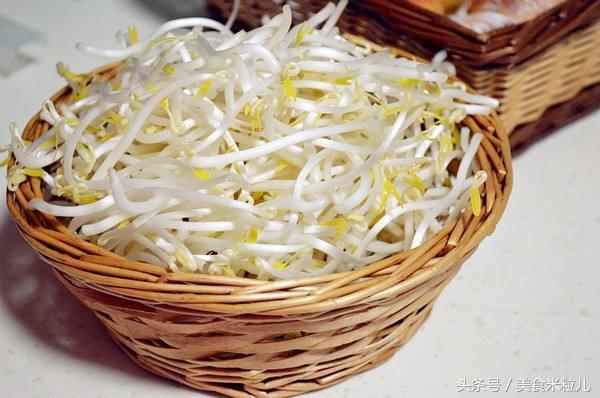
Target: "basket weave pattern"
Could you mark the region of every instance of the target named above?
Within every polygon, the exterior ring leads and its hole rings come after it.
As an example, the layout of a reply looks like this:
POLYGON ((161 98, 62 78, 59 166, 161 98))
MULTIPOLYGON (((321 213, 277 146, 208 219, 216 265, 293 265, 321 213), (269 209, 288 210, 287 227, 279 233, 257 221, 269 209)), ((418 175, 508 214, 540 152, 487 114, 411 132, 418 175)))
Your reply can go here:
MULTIPOLYGON (((480 189, 483 206, 481 214, 475 217, 469 208, 419 248, 400 253, 355 271, 296 280, 271 282, 246 279, 171 272, 157 266, 130 261, 75 236, 57 218, 31 210, 27 204, 30 199, 43 197, 42 180, 30 176, 15 193, 7 192, 7 205, 22 235, 41 258, 52 266, 59 280, 98 316, 114 339, 134 361, 149 371, 198 389, 211 391, 233 397, 286 397, 332 385, 385 361, 412 336, 430 312, 433 302, 486 235, 491 233, 504 210, 512 184, 511 160, 508 139, 496 116, 467 118, 464 124, 485 135, 476 157, 489 178, 480 189)), ((50 127, 36 115, 24 129, 24 138, 34 140, 50 127)), ((114 75, 116 66, 108 66, 92 73, 107 81, 114 75)), ((70 91, 65 88, 52 97, 54 101, 69 101, 70 91)))
POLYGON ((537 140, 578 119, 600 108, 600 83, 587 88, 581 92, 574 98, 569 101, 553 106, 545 111, 537 122, 524 125, 516 129, 510 137, 511 145, 511 153, 514 155, 520 153, 537 140))
POLYGON ((539 119, 545 110, 557 104, 569 101, 587 87, 600 83, 600 19, 589 26, 573 33, 558 43, 527 61, 514 67, 501 67, 484 70, 479 70, 467 67, 460 67, 460 77, 474 89, 483 94, 493 96, 501 100, 501 105, 498 111, 504 126, 511 133, 517 126, 530 123, 539 119))

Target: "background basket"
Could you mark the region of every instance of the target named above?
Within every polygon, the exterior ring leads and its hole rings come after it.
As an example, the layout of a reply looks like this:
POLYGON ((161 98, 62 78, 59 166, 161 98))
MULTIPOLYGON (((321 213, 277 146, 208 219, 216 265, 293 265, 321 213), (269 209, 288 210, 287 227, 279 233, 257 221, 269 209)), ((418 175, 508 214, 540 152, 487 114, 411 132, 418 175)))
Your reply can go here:
MULTIPOLYGON (((539 136, 550 131, 546 127, 552 123, 556 129, 582 113, 576 111, 574 104, 586 104, 589 111, 597 108, 600 97, 581 93, 587 88, 600 84, 600 18, 593 23, 574 32, 554 45, 522 63, 512 66, 504 66, 482 69, 467 65, 458 65, 462 79, 468 82, 471 87, 481 93, 499 98, 501 102, 498 112, 505 127, 510 133, 513 150, 535 138, 526 133, 530 131, 539 136), (549 109, 560 104, 565 105, 562 114, 545 112, 549 109), (582 98, 576 99, 579 94, 582 98)), ((598 91, 590 89, 587 93, 594 93, 598 91)))
POLYGON ((504 65, 514 65, 523 61, 560 40, 571 32, 599 18, 600 14, 600 2, 593 0, 567 0, 529 21, 484 33, 478 33, 455 22, 447 16, 435 13, 407 1, 366 0, 362 3, 377 14, 384 15, 387 22, 387 28, 399 29, 410 37, 418 39, 424 48, 428 48, 431 54, 443 49, 448 50, 452 57, 464 64, 471 64, 478 67, 504 65))
MULTIPOLYGON (((113 338, 135 362, 151 372, 201 390, 207 390, 233 397, 285 397, 329 386, 375 366, 386 360, 411 337, 426 318, 434 301, 482 240, 493 231, 505 208, 512 185, 512 169, 508 137, 494 113, 489 117, 469 117, 463 122, 474 133, 481 133, 484 137, 477 154, 478 162, 489 177, 480 189, 483 206, 480 216, 474 216, 470 208, 451 221, 437 234, 419 247, 390 257, 355 271, 288 281, 269 282, 250 279, 170 272, 158 266, 130 261, 73 235, 58 218, 29 209, 28 200, 43 197, 42 179, 30 176, 15 192, 7 192, 8 208, 22 235, 41 258, 52 266, 58 279, 98 317, 113 338)), ((23 137, 33 141, 50 127, 37 114, 25 127, 23 137)), ((115 75, 118 66, 113 65, 96 70, 90 74, 106 81, 115 75)), ((54 102, 69 101, 71 89, 65 88, 52 97, 54 102)))
MULTIPOLYGON (((446 16, 434 13, 406 1, 367 0, 350 2, 338 25, 345 31, 365 37, 374 42, 387 44, 427 58, 444 48, 456 66, 460 78, 479 92, 493 96, 500 101, 499 115, 509 135, 513 149, 520 149, 542 136, 572 120, 598 107, 600 97, 597 90, 591 90, 578 99, 579 94, 600 82, 600 2, 593 0, 569 0, 530 21, 483 34, 478 34, 456 23, 446 16), (561 111, 544 112, 560 104, 565 106, 561 111)), ((263 15, 274 15, 280 12, 282 3, 271 0, 243 0, 238 19, 245 24, 257 27, 263 15)), ((292 8, 295 21, 302 21, 323 7, 329 0, 298 0, 287 2, 292 8)), ((208 6, 222 16, 228 15, 232 7, 233 0, 207 0, 208 6)))

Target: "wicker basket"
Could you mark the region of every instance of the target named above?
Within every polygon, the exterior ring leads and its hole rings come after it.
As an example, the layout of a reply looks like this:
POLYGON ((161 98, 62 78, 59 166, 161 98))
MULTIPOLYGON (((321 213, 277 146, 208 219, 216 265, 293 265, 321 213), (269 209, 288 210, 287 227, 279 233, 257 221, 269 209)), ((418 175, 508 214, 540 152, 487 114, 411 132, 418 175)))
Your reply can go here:
MULTIPOLYGON (((505 208, 512 184, 511 155, 507 136, 495 114, 489 117, 466 118, 464 124, 485 136, 476 156, 489 177, 480 190, 484 206, 479 216, 474 216, 470 207, 420 247, 400 253, 355 271, 296 280, 270 282, 248 279, 170 272, 158 266, 130 261, 75 236, 57 218, 31 210, 27 201, 44 196, 40 178, 30 177, 13 193, 7 192, 7 205, 22 235, 41 258, 52 266, 58 279, 99 318, 115 341, 142 367, 154 373, 198 389, 211 391, 233 397, 287 397, 333 385, 355 374, 376 366, 386 360, 412 336, 430 312, 433 302, 482 240, 493 231, 505 208)), ((26 126, 23 137, 33 141, 50 127, 36 115, 26 126)), ((108 66, 91 73, 107 80, 114 76, 116 66, 108 66)), ((54 101, 69 101, 70 90, 65 88, 52 97, 54 101)))
POLYGON ((477 91, 501 99, 499 111, 503 123, 508 132, 512 132, 520 125, 532 123, 540 119, 545 110, 555 105, 573 100, 584 88, 600 83, 600 19, 594 23, 573 33, 551 47, 521 64, 514 66, 492 68, 483 70, 465 65, 459 65, 461 78, 477 91))
POLYGON ((449 17, 432 12, 407 1, 366 0, 363 4, 380 16, 383 12, 390 28, 399 29, 410 37, 415 38, 433 54, 443 48, 448 50, 455 60, 461 60, 463 64, 470 64, 478 67, 517 64, 560 40, 571 32, 600 18, 600 3, 596 0, 567 0, 529 21, 484 33, 478 33, 455 22, 449 17))
MULTIPOLYGON (((549 122, 558 128, 581 113, 574 113, 560 119, 548 121, 547 116, 562 115, 575 108, 569 101, 581 102, 574 99, 583 90, 600 82, 600 2, 592 0, 575 0, 567 1, 529 22, 493 31, 488 34, 477 34, 453 22, 450 18, 433 13, 405 1, 392 2, 375 0, 361 2, 351 1, 339 23, 342 30, 363 36, 375 42, 394 46, 428 58, 444 47, 457 67, 459 77, 477 91, 497 98, 501 104, 499 115, 510 137, 515 133, 515 139, 510 138, 513 149, 527 144, 544 135, 549 122), (540 120, 545 111, 558 104, 565 104, 564 111, 548 113, 540 120)), ((249 26, 258 26, 262 15, 273 15, 280 12, 280 6, 272 0, 244 0, 238 19, 249 26)), ((323 7, 329 0, 297 0, 289 3, 294 11, 295 21, 301 21, 323 7)), ((207 4, 222 15, 229 15, 233 0, 208 0, 207 4)))

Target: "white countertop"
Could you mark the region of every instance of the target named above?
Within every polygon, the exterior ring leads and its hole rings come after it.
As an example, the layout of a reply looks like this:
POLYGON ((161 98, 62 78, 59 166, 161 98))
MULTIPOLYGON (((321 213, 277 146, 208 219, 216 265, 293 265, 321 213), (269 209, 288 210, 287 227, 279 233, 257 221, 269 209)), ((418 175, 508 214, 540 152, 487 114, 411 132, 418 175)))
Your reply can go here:
MULTIPOLYGON (((430 318, 412 340, 384 365, 326 390, 308 395, 312 397, 392 397, 515 396, 520 388, 528 388, 520 379, 585 378, 592 391, 588 396, 600 396, 600 311, 595 303, 600 303, 600 263, 596 249, 600 242, 600 111, 572 124, 529 149, 514 162, 515 184, 508 209, 495 234, 486 240, 442 294, 430 318), (482 377, 489 387, 490 379, 499 378, 503 391, 511 379, 508 392, 457 392, 462 377, 469 384, 482 377)), ((207 396, 141 371, 107 338, 98 321, 55 280, 48 266, 37 259, 18 234, 3 205, 0 210, 0 397, 12 398, 55 397, 59 398, 194 397, 207 396)), ((114 32, 134 22, 142 35, 173 15, 168 6, 154 7, 155 1, 66 1, 0 0, 1 52, 21 38, 19 59, 28 64, 8 76, 0 75, 0 143, 8 142, 8 123, 15 120, 21 127, 38 110, 43 100, 62 85, 53 67, 61 59, 77 71, 85 71, 103 62, 75 52, 74 42, 80 40, 99 45, 111 45, 114 32), (14 28, 24 33, 16 39, 5 31, 14 28)), ((176 2, 185 13, 195 8, 189 3, 176 2)), ((3 188, 5 171, 1 171, 0 184, 3 188)), ((539 396, 543 393, 525 393, 525 396, 539 396)))

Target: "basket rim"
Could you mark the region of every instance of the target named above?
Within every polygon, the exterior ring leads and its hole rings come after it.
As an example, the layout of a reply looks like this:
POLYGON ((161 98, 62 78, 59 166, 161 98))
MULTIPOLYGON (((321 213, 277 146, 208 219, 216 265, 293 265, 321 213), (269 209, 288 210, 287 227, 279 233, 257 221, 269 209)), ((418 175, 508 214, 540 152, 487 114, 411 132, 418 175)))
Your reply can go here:
POLYGON ((499 28, 483 33, 479 33, 452 20, 449 16, 438 14, 407 1, 395 2, 383 2, 376 0, 368 0, 362 5, 365 9, 379 13, 385 21, 399 29, 408 36, 420 41, 426 46, 416 46, 417 51, 435 52, 443 48, 447 49, 454 62, 478 66, 515 65, 524 61, 562 39, 570 33, 600 18, 600 3, 593 0, 565 0, 531 19, 520 23, 499 28), (433 27, 430 29, 422 29, 425 25, 433 27))
MULTIPOLYGON (((555 13, 566 6, 573 7, 575 3, 568 0, 564 0, 532 18, 517 24, 495 28, 484 33, 480 33, 470 28, 455 21, 446 14, 440 14, 423 7, 410 1, 394 2, 387 3, 389 7, 399 9, 405 9, 409 11, 424 14, 428 17, 437 21, 445 28, 447 28, 452 32, 471 38, 479 42, 484 44, 492 40, 496 37, 518 29, 528 29, 531 25, 536 25, 541 22, 549 16, 555 13)), ((377 3, 377 1, 368 0, 364 3, 368 6, 377 3)), ((375 4, 374 9, 379 9, 375 4)))
MULTIPOLYGON (((479 119, 488 129, 477 127, 477 121, 469 119, 471 130, 479 129, 485 137, 477 156, 488 173, 488 178, 481 190, 483 208, 480 216, 474 216, 469 208, 447 223, 441 230, 418 247, 395 254, 356 270, 290 280, 263 281, 242 277, 230 277, 172 271, 155 265, 131 261, 73 235, 57 218, 28 208, 29 198, 42 197, 41 178, 28 176, 14 193, 7 190, 6 201, 9 211, 21 234, 43 260, 49 264, 73 285, 84 285, 104 295, 132 300, 152 305, 164 304, 168 308, 185 308, 189 310, 240 314, 257 313, 268 315, 283 315, 312 313, 349 306, 359 302, 376 300, 391 292, 403 292, 452 271, 454 266, 461 264, 487 235, 491 234, 505 209, 512 186, 512 164, 508 137, 495 112, 479 119)), ((28 137, 42 133, 43 124, 37 112, 22 131, 28 137)), ((88 76, 100 76, 107 81, 121 63, 113 63, 94 69, 88 76)), ((70 87, 63 87, 51 97, 51 101, 65 101, 70 93, 70 87)), ((12 154, 8 168, 16 163, 12 154)))

